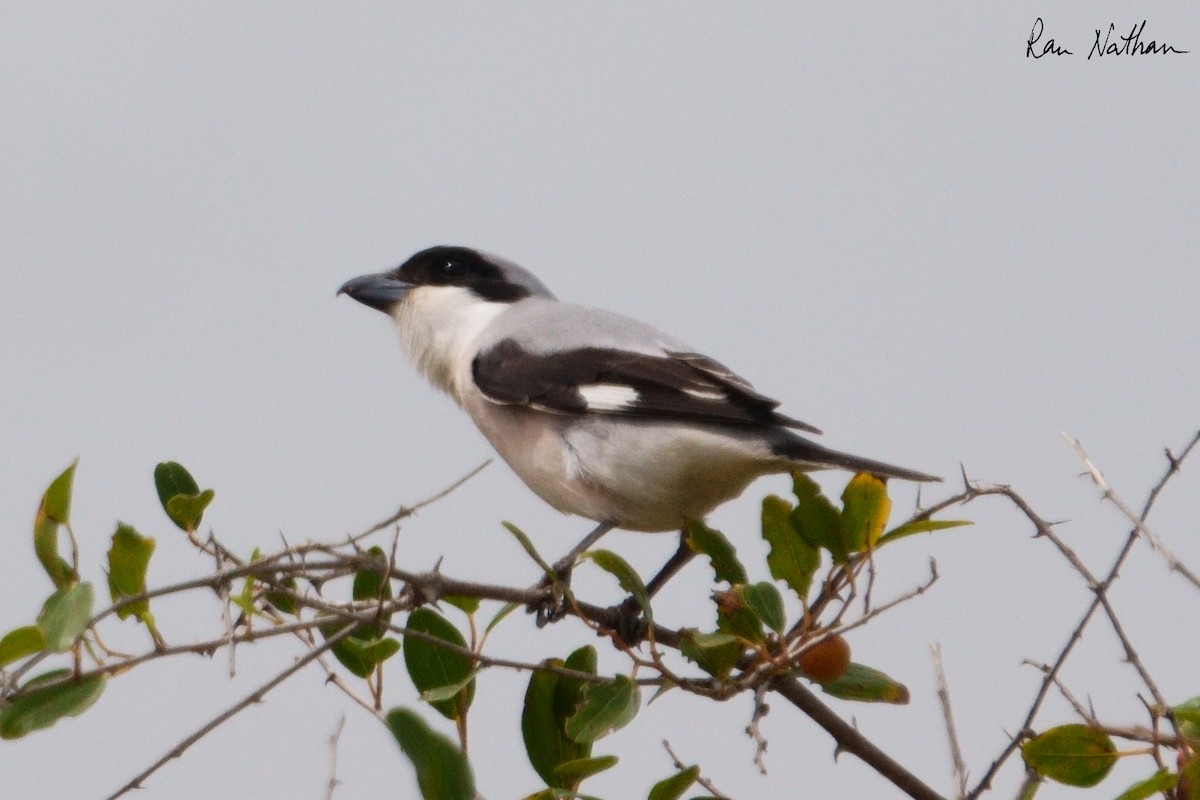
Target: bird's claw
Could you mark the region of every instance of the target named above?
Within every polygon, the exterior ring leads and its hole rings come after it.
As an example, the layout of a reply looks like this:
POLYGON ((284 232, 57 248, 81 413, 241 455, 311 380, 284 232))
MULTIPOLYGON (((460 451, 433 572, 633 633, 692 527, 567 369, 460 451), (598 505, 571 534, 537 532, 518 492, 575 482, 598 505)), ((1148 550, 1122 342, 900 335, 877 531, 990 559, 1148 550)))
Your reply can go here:
POLYGON ((629 647, 636 647, 645 640, 648 627, 648 623, 644 616, 640 605, 635 597, 630 596, 612 609, 616 614, 613 632, 629 647))
POLYGON ((572 569, 572 565, 554 564, 553 573, 545 575, 532 589, 541 593, 541 598, 526 605, 527 612, 535 614, 535 623, 539 629, 550 623, 559 621, 566 616, 569 608, 568 597, 572 569))

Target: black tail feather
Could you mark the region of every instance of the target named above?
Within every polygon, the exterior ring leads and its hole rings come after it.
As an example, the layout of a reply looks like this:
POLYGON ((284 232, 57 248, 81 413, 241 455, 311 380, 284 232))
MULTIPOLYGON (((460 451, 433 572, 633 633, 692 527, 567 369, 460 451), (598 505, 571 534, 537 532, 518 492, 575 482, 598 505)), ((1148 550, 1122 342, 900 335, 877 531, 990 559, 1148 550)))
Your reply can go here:
POLYGON ((840 468, 856 472, 865 472, 884 477, 920 482, 942 482, 940 477, 870 459, 836 451, 822 446, 798 436, 786 432, 774 445, 773 449, 776 454, 794 463, 798 469, 811 469, 840 468))

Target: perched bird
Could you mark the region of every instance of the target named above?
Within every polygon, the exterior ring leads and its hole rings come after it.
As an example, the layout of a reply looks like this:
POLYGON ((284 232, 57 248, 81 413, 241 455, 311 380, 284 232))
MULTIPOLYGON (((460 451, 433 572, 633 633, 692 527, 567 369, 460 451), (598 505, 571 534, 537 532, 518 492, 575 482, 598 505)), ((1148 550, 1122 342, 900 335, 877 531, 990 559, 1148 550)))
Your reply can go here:
POLYGON ((350 279, 339 291, 392 317, 411 360, 434 386, 450 395, 526 485, 553 508, 601 523, 559 566, 568 569, 575 556, 612 527, 638 531, 679 531, 688 520, 700 520, 719 505, 741 494, 754 479, 767 474, 838 468, 915 481, 939 481, 931 475, 828 449, 794 432, 821 433, 818 429, 778 412, 778 404, 723 365, 643 322, 602 310, 561 302, 533 274, 510 261, 466 247, 436 246, 417 253, 393 271, 350 279))

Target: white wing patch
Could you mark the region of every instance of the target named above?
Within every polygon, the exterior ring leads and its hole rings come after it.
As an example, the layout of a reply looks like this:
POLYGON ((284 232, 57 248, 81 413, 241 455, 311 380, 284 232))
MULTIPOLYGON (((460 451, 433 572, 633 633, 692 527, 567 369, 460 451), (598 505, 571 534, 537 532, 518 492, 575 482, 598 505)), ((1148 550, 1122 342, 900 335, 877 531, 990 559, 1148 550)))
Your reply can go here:
POLYGON ((605 412, 618 412, 628 410, 636 404, 639 398, 639 392, 630 386, 618 384, 589 384, 579 386, 577 390, 584 400, 589 410, 605 412))
POLYGON ((683 388, 682 391, 691 396, 703 400, 726 400, 727 396, 725 392, 721 390, 711 390, 691 388, 683 388))

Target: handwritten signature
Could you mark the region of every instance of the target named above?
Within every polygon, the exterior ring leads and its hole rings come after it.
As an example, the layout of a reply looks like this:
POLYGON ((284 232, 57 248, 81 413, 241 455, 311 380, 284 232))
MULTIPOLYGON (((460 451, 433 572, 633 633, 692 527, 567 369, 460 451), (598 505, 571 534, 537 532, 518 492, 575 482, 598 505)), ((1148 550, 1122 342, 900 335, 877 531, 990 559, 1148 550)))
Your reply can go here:
MULTIPOLYGON (((1102 34, 1102 29, 1095 29, 1095 40, 1087 56, 1088 61, 1094 55, 1100 58, 1111 55, 1118 56, 1185 54, 1191 51, 1179 49, 1165 42, 1160 43, 1152 39, 1147 42, 1141 41, 1148 21, 1144 20, 1139 24, 1133 25, 1128 35, 1113 37, 1116 30, 1115 24, 1110 23, 1107 32, 1102 34)), ((1045 27, 1042 17, 1037 17, 1027 42, 1026 57, 1037 59, 1050 55, 1059 56, 1075 54, 1052 38, 1042 42, 1045 27)))

